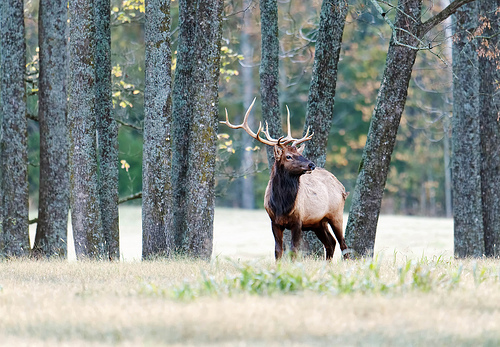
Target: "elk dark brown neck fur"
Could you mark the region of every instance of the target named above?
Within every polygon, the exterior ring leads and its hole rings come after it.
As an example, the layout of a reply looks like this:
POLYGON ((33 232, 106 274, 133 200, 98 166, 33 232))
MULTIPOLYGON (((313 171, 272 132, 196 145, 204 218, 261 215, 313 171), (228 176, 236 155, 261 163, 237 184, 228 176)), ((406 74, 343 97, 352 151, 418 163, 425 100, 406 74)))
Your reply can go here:
POLYGON ((283 165, 276 161, 272 169, 270 181, 271 181, 271 188, 270 205, 273 211, 276 216, 284 216, 289 214, 293 209, 299 188, 299 183, 300 175, 293 174, 286 170, 283 165))

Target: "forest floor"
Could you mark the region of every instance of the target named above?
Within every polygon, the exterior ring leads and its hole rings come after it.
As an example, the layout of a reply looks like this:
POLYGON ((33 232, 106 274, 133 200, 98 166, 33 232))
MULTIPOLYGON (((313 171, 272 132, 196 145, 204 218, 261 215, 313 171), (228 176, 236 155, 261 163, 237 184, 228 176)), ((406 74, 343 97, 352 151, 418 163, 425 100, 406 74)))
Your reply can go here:
POLYGON ((342 261, 337 257, 331 262, 299 259, 295 262, 284 261, 277 265, 272 258, 273 244, 268 218, 264 211, 245 211, 222 209, 216 211, 214 257, 211 263, 184 260, 140 262, 140 210, 136 208, 121 209, 122 255, 125 261, 112 263, 98 262, 9 260, 0 262, 0 346, 330 346, 497 346, 500 342, 500 264, 498 260, 475 259, 455 260, 452 256, 452 220, 382 216, 378 229, 375 260, 342 261))

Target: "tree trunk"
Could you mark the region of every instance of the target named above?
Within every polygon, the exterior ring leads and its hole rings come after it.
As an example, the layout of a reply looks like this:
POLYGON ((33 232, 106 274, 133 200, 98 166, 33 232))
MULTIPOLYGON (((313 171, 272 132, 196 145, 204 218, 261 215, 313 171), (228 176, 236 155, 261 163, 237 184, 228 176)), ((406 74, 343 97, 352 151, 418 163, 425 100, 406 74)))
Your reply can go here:
POLYGON ((421 7, 422 0, 411 0, 407 1, 399 0, 394 27, 404 29, 396 31, 396 37, 391 38, 384 72, 362 157, 346 230, 346 240, 348 247, 353 249, 355 255, 372 256, 374 248, 376 231, 383 193, 388 173, 391 156, 394 146, 397 132, 407 96, 407 90, 417 52, 417 50, 410 47, 417 47, 419 31, 421 7), (408 46, 399 45, 396 41, 401 42, 408 46))
POLYGON ((105 244, 106 256, 111 260, 120 260, 119 242, 118 177, 119 172, 118 163, 118 126, 113 116, 111 81, 111 43, 110 20, 110 0, 94 0, 96 32, 96 53, 95 57, 96 65, 96 85, 95 89, 96 99, 96 106, 97 132, 99 155, 99 192, 101 212, 102 228, 105 244))
MULTIPOLYGON (((384 72, 362 157, 346 230, 346 241, 348 246, 354 252, 354 256, 373 256, 377 223, 380 212, 381 202, 386 181, 391 157, 402 113, 406 102, 408 86, 417 52, 420 45, 420 39, 431 29, 454 13, 461 6, 474 0, 456 0, 440 12, 423 23, 421 21, 421 12, 422 0, 399 0, 397 8, 395 22, 391 25, 393 32, 390 43, 384 72)), ((386 21, 390 22, 385 13, 381 13, 386 21)), ((377 2, 371 1, 377 6, 377 2)))
MULTIPOLYGON (((245 149, 252 146, 254 140, 248 136, 244 136, 242 142, 244 150, 240 165, 240 169, 243 173, 247 173, 244 178, 240 178, 241 195, 240 193, 240 206, 245 209, 255 209, 254 175, 250 171, 254 168, 253 157, 253 151, 245 149)), ((254 97, 253 68, 251 63, 247 66, 243 66, 241 75, 243 86, 243 95, 244 105, 247 107, 251 104, 254 97)), ((250 15, 246 14, 244 17, 244 23, 241 34, 241 49, 244 57, 248 57, 251 62, 253 55, 253 51, 248 31, 252 24, 250 15)), ((254 124, 253 115, 249 115, 249 124, 253 130, 254 124)), ((246 9, 250 4, 250 0, 245 0, 243 6, 246 9)))
MULTIPOLYGON (((279 106, 279 95, 278 91, 279 83, 279 47, 278 24, 278 9, 276 0, 260 0, 261 31, 261 62, 259 70, 260 82, 260 90, 262 102, 262 117, 264 124, 269 126, 269 132, 272 138, 279 138, 282 134, 282 130, 279 106)), ((269 169, 274 165, 274 152, 272 146, 266 146, 269 169)))
POLYGON ((55 255, 65 259, 67 255, 67 238, 69 199, 68 146, 66 117, 67 113, 66 74, 66 67, 67 39, 66 35, 67 17, 67 1, 63 0, 55 1, 41 0, 39 8, 39 63, 40 67, 39 76, 38 113, 40 132, 40 178, 38 220, 33 253, 49 257, 55 255))
POLYGON ((95 66, 95 50, 93 0, 76 0, 69 3, 70 23, 70 79, 68 125, 69 133, 70 200, 71 214, 76 254, 78 259, 92 258, 97 259, 104 259, 104 239, 102 233, 98 180, 98 171, 96 155, 97 147, 96 141, 95 84, 96 77, 95 66))
MULTIPOLYGON (((307 115, 304 132, 309 127, 314 134, 313 138, 307 142, 305 149, 304 156, 320 167, 324 167, 326 162, 327 141, 332 124, 337 76, 337 70, 345 21, 348 7, 346 0, 324 0, 321 9, 318 35, 316 43, 311 85, 310 85, 307 109, 307 115)), ((303 233, 304 245, 302 249, 303 253, 323 256, 324 248, 322 244, 313 232, 307 231, 303 233)))
POLYGON ((482 34, 485 38, 481 45, 479 58, 479 76, 480 80, 479 91, 479 115, 481 154, 481 175, 482 209, 485 249, 485 255, 491 257, 498 257, 500 253, 500 138, 500 38, 500 0, 492 1, 480 0, 479 5, 479 16, 489 23, 482 34))
POLYGON ((465 6, 456 13, 453 24, 454 33, 453 52, 453 101, 452 138, 452 165, 455 255, 459 257, 475 256, 480 258, 484 253, 484 238, 482 218, 481 179, 480 125, 478 103, 479 82, 477 69, 478 63, 475 41, 470 40, 469 34, 474 31, 477 26, 478 11, 477 2, 465 6))
POLYGON ((170 146, 171 104, 171 58, 170 35, 170 0, 147 0, 146 5, 145 40, 146 52, 145 112, 144 122, 143 169, 142 227, 143 231, 142 255, 143 259, 168 255, 172 246, 171 240, 167 240, 167 236, 171 235, 170 228, 172 203, 171 190, 171 150, 170 146))
POLYGON ((30 249, 28 223, 28 191, 27 168, 28 163, 27 152, 27 128, 25 86, 25 53, 23 0, 2 2, 0 16, 2 24, 0 30, 0 103, 2 118, 0 139, 0 164, 2 172, 1 191, 1 212, 2 224, 0 238, 3 245, 0 253, 9 256, 24 256, 29 255, 30 249))
POLYGON ((195 258, 210 259, 213 245, 213 225, 215 194, 215 174, 216 140, 218 116, 218 87, 223 1, 219 0, 201 1, 184 1, 179 2, 180 17, 178 54, 173 93, 173 107, 174 135, 172 168, 174 193, 174 220, 173 233, 176 252, 195 258))

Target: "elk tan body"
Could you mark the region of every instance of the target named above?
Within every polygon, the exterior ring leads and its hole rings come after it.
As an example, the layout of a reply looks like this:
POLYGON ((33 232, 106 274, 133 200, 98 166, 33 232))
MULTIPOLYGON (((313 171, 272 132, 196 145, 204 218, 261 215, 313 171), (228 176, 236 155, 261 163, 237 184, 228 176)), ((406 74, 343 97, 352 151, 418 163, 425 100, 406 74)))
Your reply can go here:
POLYGON ((257 133, 253 132, 248 125, 248 116, 255 101, 255 99, 247 110, 242 125, 232 125, 229 121, 226 109, 226 121, 221 122, 234 129, 243 129, 252 137, 260 142, 274 147, 274 154, 275 160, 268 185, 266 189, 264 205, 272 223, 272 229, 275 240, 275 259, 281 259, 283 252, 283 233, 285 229, 290 229, 292 234, 291 247, 293 254, 297 253, 301 240, 303 230, 312 230, 324 245, 327 259, 332 259, 336 243, 335 237, 345 257, 347 248, 343 234, 343 210, 347 194, 344 187, 336 177, 328 171, 321 168, 316 168, 312 162, 302 156, 304 148, 296 146, 311 139, 313 134, 309 135, 309 128, 304 137, 300 139, 294 139, 291 135, 288 111, 288 136, 277 139, 271 137, 267 128, 264 132, 260 123, 257 133), (266 139, 259 136, 261 132, 265 135, 266 139), (328 226, 330 226, 335 236, 330 231, 328 226))
POLYGON ((269 202, 271 191, 271 180, 268 184, 266 189, 264 206, 270 218, 278 224, 281 224, 288 228, 290 223, 295 219, 300 219, 302 223, 302 230, 311 230, 318 227, 326 221, 330 220, 337 224, 343 224, 343 212, 345 200, 347 194, 343 185, 335 176, 325 169, 319 168, 315 168, 314 170, 301 176, 299 180, 299 188, 292 212, 287 216, 276 216, 270 207, 269 202))

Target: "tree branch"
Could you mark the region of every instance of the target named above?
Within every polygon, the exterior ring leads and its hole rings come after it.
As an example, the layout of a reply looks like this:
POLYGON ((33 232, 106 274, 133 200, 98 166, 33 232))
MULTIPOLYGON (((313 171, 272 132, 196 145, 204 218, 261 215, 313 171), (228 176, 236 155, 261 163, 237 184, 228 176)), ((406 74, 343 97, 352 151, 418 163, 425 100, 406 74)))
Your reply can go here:
POLYGON ((119 199, 118 204, 120 204, 133 200, 142 198, 142 192, 138 192, 138 193, 133 194, 123 198, 119 199))
POLYGON ((446 19, 450 16, 454 14, 460 7, 468 3, 475 1, 476 0, 456 0, 451 3, 444 9, 440 12, 425 22, 421 24, 420 29, 420 37, 424 36, 425 34, 438 24, 446 19))
POLYGON ((137 126, 133 124, 125 122, 119 119, 116 119, 115 117, 115 121, 121 125, 125 126, 130 127, 139 131, 143 131, 143 128, 139 126, 137 126))
POLYGON ((27 118, 38 122, 39 121, 38 116, 30 113, 27 113, 26 116, 27 118))

